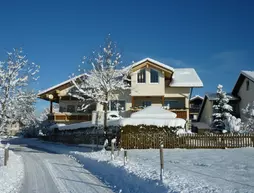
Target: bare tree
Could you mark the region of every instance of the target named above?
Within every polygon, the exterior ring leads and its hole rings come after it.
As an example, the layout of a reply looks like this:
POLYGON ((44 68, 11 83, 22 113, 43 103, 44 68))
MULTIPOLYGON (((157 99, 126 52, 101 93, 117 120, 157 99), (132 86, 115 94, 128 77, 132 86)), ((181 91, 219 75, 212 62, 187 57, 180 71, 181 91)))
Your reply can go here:
POLYGON ((86 105, 85 105, 83 109, 86 109, 89 105, 94 102, 102 104, 104 108, 104 130, 107 135, 107 119, 108 103, 110 98, 112 98, 115 92, 120 92, 124 90, 129 88, 128 81, 130 80, 127 78, 128 74, 128 68, 121 68, 118 66, 122 63, 121 58, 121 54, 117 51, 115 42, 114 44, 109 36, 106 38, 104 46, 102 46, 98 52, 93 52, 93 55, 88 60, 85 56, 82 63, 87 65, 83 68, 79 67, 79 71, 87 72, 83 75, 73 79, 73 83, 75 87, 75 91, 71 90, 70 95, 71 95, 80 99, 84 101, 86 105), (90 103, 86 102, 90 100, 90 103), (87 69, 91 68, 91 70, 87 69))
POLYGON ((18 49, 15 49, 11 52, 7 52, 7 59, 0 62, 0 109, 1 107, 0 116, 0 133, 7 133, 6 125, 10 124, 14 122, 18 119, 25 119, 25 116, 29 115, 24 113, 32 112, 34 110, 33 107, 36 97, 35 91, 29 91, 29 83, 38 79, 36 75, 39 71, 39 66, 33 63, 29 63, 28 59, 23 53, 22 47, 18 49))

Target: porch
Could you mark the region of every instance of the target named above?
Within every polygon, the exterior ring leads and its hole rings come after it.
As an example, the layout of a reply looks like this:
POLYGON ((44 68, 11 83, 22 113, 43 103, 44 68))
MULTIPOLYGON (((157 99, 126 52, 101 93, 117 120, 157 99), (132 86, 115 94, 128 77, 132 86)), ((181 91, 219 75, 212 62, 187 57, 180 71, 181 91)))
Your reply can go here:
POLYGON ((176 113, 178 119, 179 118, 188 119, 188 114, 189 110, 190 109, 186 108, 185 99, 184 97, 178 98, 172 98, 161 96, 132 96, 132 106, 130 110, 133 112, 136 112, 148 106, 152 106, 150 105, 157 106, 163 106, 163 108, 172 112, 176 113))
POLYGON ((79 113, 68 113, 70 112, 63 113, 65 112, 61 113, 57 112, 59 113, 52 113, 48 115, 48 119, 49 121, 53 121, 57 123, 72 123, 81 122, 90 121, 92 120, 92 116, 91 114, 79 113))

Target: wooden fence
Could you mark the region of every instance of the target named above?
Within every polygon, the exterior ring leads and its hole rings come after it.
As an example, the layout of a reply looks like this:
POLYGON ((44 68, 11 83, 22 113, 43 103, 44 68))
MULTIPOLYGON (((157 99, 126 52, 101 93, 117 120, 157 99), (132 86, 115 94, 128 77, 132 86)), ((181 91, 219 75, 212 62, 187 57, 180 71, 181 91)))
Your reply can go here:
POLYGON ((160 144, 164 144, 164 148, 186 148, 190 149, 201 148, 231 148, 254 147, 254 135, 252 134, 212 134, 208 135, 190 134, 186 134, 177 136, 168 134, 155 134, 143 133, 133 134, 129 133, 127 134, 121 134, 121 138, 120 143, 121 147, 127 149, 146 149, 153 148, 155 149, 160 147, 160 144))

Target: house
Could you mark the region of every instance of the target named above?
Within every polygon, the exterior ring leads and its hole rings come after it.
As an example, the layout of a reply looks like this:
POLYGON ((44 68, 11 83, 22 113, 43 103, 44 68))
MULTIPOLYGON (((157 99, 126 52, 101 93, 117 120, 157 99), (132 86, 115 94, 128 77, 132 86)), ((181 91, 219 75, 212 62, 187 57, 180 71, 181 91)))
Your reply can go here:
MULTIPOLYGON (((218 98, 217 93, 212 93, 208 94, 205 94, 205 96, 202 104, 200 109, 197 121, 200 122, 205 123, 208 125, 210 125, 212 122, 212 115, 214 112, 213 106, 218 98)), ((239 104, 240 98, 237 97, 232 95, 231 93, 227 93, 227 95, 229 98, 229 106, 230 104, 233 108, 233 112, 230 114, 232 114, 237 117, 239 117, 239 104)))
POLYGON ((244 119, 241 109, 245 108, 248 104, 249 103, 251 104, 254 100, 254 71, 241 71, 241 72, 237 80, 232 92, 233 95, 238 97, 242 100, 239 101, 239 109, 238 113, 240 114, 240 118, 243 119, 244 119))
MULTIPOLYGON (((155 60, 148 58, 146 58, 129 66, 130 70, 131 85, 130 89, 122 92, 115 93, 114 98, 109 99, 109 111, 118 111, 123 117, 129 117, 131 113, 141 110, 145 107, 153 105, 158 106, 163 106, 164 108, 177 114, 178 119, 179 118, 189 119, 189 100, 193 88, 203 87, 203 84, 194 68, 174 68, 155 60)), ((59 103, 59 113, 50 112, 49 119, 56 122, 74 122, 87 121, 91 120, 91 111, 95 109, 98 111, 103 111, 103 105, 98 104, 92 108, 87 112, 81 112, 78 110, 81 103, 78 99, 68 95, 68 91, 73 87, 72 83, 72 79, 70 79, 39 93, 38 97, 42 99, 50 101, 51 107, 53 102, 59 103)))
POLYGON ((200 111, 203 100, 203 97, 202 97, 198 95, 195 96, 191 98, 189 103, 190 105, 190 120, 196 121, 198 117, 199 111, 200 111))
MULTIPOLYGON (((230 99, 229 104, 233 107, 233 111, 231 114, 244 120, 244 117, 242 113, 242 109, 246 107, 248 103, 252 103, 253 100, 254 102, 254 71, 241 71, 241 72, 231 93, 226 94, 230 97, 230 99)), ((205 123, 209 125, 212 121, 213 108, 213 104, 217 97, 216 98, 216 93, 211 93, 213 94, 206 94, 199 113, 198 117, 198 121, 201 122, 205 123)))

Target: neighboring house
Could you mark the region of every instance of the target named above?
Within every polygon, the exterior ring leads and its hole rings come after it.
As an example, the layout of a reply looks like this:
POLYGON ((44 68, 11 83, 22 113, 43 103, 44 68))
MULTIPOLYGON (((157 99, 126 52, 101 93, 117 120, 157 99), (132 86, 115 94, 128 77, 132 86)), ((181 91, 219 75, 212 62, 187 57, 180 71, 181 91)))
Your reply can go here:
MULTIPOLYGON (((198 117, 197 121, 205 123, 209 125, 212 123, 212 115, 214 112, 213 106, 217 99, 218 99, 217 94, 218 93, 209 93, 211 94, 206 94, 203 101, 198 117)), ((234 112, 230 113, 237 117, 239 117, 239 104, 240 98, 236 97, 229 93, 227 93, 227 95, 230 99, 228 104, 232 106, 233 107, 233 111, 234 112)))
POLYGON ((198 95, 195 96, 191 98, 189 103, 190 105, 190 120, 196 121, 198 117, 199 111, 200 111, 203 100, 203 97, 202 97, 198 95))
MULTIPOLYGON (((230 100, 229 104, 233 107, 233 111, 231 114, 244 120, 244 117, 242 113, 242 109, 246 107, 248 103, 252 103, 253 100, 254 102, 254 71, 241 71, 241 72, 235 85, 233 89, 232 93, 228 93, 228 96, 230 96, 230 100)), ((209 125, 212 121, 213 107, 213 103, 216 99, 216 93, 212 93, 214 94, 206 94, 199 113, 198 117, 198 121, 201 122, 205 123, 209 125)))
POLYGON ((241 72, 233 89, 232 93, 234 96, 238 96, 241 100, 239 102, 239 112, 241 119, 244 119, 244 117, 241 110, 247 106, 249 102, 251 104, 254 100, 254 71, 241 71, 241 72))
POLYGON ((6 128, 7 126, 7 129, 8 135, 12 135, 12 136, 17 134, 19 132, 23 125, 21 122, 16 122, 8 124, 7 124, 6 128))
MULTIPOLYGON (((109 104, 109 111, 120 111, 121 116, 128 117, 131 113, 152 105, 161 106, 168 110, 176 113, 178 118, 189 119, 189 98, 193 88, 203 87, 203 84, 196 72, 194 68, 174 68, 152 59, 146 58, 129 66, 130 69, 131 85, 130 89, 122 92, 115 93, 114 98, 111 98, 109 104)), ((53 102, 59 103, 60 109, 60 113, 55 113, 51 112, 49 119, 58 122, 76 122, 88 120, 91 120, 91 111, 95 109, 95 106, 85 113, 78 111, 78 107, 81 105, 78 99, 69 96, 68 92, 73 86, 70 79, 66 81, 39 93, 38 97, 45 100, 51 101, 51 107, 53 102)), ((97 103, 96 110, 101 111, 103 110, 103 106, 97 103)))

